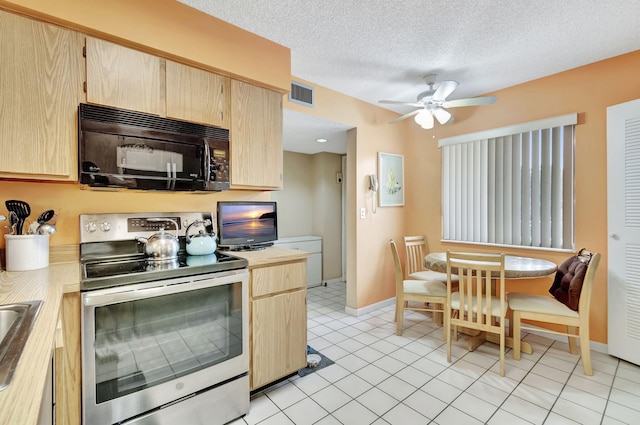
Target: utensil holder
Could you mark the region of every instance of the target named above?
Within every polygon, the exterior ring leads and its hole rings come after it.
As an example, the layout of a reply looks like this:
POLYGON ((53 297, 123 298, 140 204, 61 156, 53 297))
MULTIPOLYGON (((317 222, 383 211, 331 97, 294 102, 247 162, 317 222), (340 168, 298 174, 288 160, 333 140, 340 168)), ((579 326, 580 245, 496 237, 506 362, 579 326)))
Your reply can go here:
POLYGON ((49 266, 49 235, 4 235, 5 239, 6 271, 23 271, 41 269, 49 266))

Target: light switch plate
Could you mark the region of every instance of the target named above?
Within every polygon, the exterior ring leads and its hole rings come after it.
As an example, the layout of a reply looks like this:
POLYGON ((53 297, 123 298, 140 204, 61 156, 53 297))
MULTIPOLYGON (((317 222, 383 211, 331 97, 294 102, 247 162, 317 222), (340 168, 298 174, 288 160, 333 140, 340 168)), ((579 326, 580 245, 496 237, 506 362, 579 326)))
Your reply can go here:
POLYGON ((361 208, 360 211, 360 219, 365 219, 366 215, 366 208, 361 208))

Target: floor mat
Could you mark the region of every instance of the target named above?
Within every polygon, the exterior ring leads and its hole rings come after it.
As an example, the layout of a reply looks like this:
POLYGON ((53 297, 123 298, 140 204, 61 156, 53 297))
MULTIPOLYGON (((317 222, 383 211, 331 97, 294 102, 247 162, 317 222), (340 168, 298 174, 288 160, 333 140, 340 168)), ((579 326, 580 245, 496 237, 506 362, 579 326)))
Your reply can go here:
POLYGON ((298 376, 303 377, 318 370, 335 363, 333 361, 322 354, 318 352, 311 347, 308 346, 308 354, 318 354, 321 358, 319 364, 314 367, 307 367, 302 369, 298 371, 298 376))

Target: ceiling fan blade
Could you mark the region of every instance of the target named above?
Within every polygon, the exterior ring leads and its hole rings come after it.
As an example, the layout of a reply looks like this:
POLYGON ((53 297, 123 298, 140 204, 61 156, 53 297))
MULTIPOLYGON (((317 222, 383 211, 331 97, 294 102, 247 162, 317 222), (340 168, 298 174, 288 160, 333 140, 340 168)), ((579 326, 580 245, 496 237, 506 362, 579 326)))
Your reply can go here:
POLYGON ((461 99, 443 102, 442 106, 445 108, 457 107, 472 106, 492 104, 496 102, 496 96, 489 96, 485 97, 481 97, 461 99))
POLYGON ((424 105, 425 104, 414 102, 392 101, 393 100, 381 100, 377 103, 404 105, 418 107, 423 107, 424 105))
POLYGON ((420 125, 423 129, 432 129, 434 126, 434 119, 432 113, 428 110, 424 109, 419 111, 420 113, 416 115, 414 119, 416 123, 420 125))
POLYGON ((393 120, 389 121, 389 123, 394 123, 405 119, 417 114, 423 110, 424 109, 417 109, 419 110, 415 110, 404 115, 393 120))
POLYGON ((432 111, 434 116, 438 121, 441 125, 443 125, 447 123, 452 119, 452 114, 447 111, 441 108, 437 108, 432 111))
POLYGON ((459 83, 455 81, 449 80, 445 80, 447 81, 442 81, 434 93, 432 97, 433 101, 444 101, 456 88, 459 83))

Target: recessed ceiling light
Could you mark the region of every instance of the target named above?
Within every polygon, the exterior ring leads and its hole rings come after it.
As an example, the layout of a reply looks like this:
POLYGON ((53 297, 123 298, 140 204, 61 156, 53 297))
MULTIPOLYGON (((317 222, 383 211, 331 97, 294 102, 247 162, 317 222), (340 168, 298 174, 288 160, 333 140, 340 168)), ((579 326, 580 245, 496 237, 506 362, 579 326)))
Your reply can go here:
POLYGON ((321 143, 325 143, 329 140, 325 138, 319 138, 315 140, 317 141, 315 142, 321 143))

